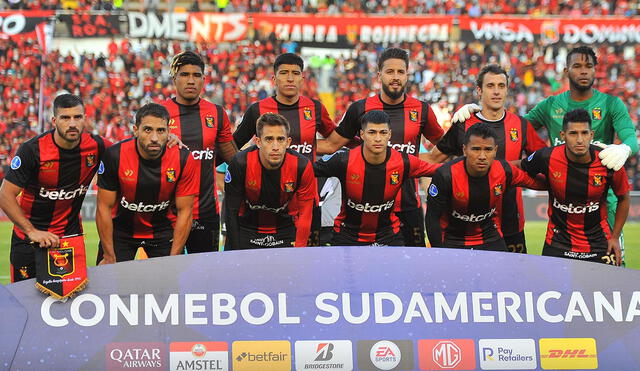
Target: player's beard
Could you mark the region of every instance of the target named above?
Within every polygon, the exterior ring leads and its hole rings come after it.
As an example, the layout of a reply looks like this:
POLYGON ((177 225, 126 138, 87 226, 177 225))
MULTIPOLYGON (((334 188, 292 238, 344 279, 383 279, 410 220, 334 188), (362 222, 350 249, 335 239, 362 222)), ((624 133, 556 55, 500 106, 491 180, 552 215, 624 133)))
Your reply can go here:
POLYGON ((76 138, 72 138, 70 134, 70 130, 73 132, 73 129, 69 129, 63 133, 62 131, 58 130, 59 133, 61 138, 70 143, 73 143, 79 141, 81 137, 83 130, 80 128, 76 129, 75 128, 76 138))
POLYGON ((404 95, 406 87, 406 84, 401 87, 398 91, 392 91, 386 84, 382 84, 382 88, 384 93, 390 98, 394 100, 401 98, 404 95))
POLYGON ((572 80, 574 79, 569 78, 570 86, 572 90, 575 90, 583 92, 587 91, 591 89, 595 81, 595 78, 591 79, 590 83, 587 85, 581 85, 576 81, 572 80))

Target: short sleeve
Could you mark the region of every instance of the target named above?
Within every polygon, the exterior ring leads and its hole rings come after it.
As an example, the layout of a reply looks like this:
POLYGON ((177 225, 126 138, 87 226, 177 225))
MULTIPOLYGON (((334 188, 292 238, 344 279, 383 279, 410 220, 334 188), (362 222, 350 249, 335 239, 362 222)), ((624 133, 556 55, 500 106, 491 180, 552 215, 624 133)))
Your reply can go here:
POLYGON ((358 133, 361 127, 360 119, 361 113, 359 108, 360 104, 360 100, 350 105, 343 117, 340 123, 336 129, 336 132, 343 137, 349 139, 353 139, 358 133))
POLYGON ((450 128, 447 132, 437 144, 436 146, 440 152, 450 156, 454 155, 457 156, 462 156, 462 146, 464 130, 464 122, 455 122, 450 128))
POLYGON ((5 178, 12 183, 24 189, 38 174, 39 164, 37 159, 33 151, 26 142, 18 148, 18 151, 11 161, 9 170, 5 178))
POLYGON ((110 147, 105 153, 102 160, 100 162, 98 169, 98 187, 110 191, 118 191, 120 186, 119 182, 118 173, 117 162, 113 160, 116 153, 117 147, 110 147))
POLYGON ((220 113, 221 123, 218 127, 217 140, 218 143, 224 143, 231 142, 233 139, 230 126, 230 120, 225 110, 220 106, 216 105, 216 107, 220 113))
POLYGON ((176 197, 190 196, 199 193, 199 186, 197 181, 198 177, 197 176, 196 165, 195 161, 191 155, 187 155, 186 160, 181 176, 176 188, 176 197))

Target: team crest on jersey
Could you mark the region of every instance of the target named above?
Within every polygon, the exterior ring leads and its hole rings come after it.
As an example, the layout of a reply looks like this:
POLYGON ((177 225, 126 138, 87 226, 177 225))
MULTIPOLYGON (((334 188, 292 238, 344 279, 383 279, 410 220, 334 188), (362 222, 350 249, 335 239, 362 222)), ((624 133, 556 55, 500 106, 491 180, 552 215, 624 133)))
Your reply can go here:
POLYGON ((166 178, 168 183, 174 183, 176 180, 176 174, 175 169, 171 168, 168 168, 166 171, 166 178))
POLYGON ((510 131, 510 137, 511 141, 516 142, 517 142, 519 138, 519 134, 517 128, 511 128, 510 131))
POLYGON ((93 154, 88 154, 86 158, 86 166, 89 168, 93 167, 95 164, 95 155, 93 154))
POLYGON ((597 174, 593 176, 593 183, 592 181, 593 186, 602 186, 603 184, 603 176, 601 175, 597 174))
POLYGON ((601 120, 602 118, 602 112, 601 108, 596 108, 592 109, 592 116, 594 120, 601 120))
POLYGON ((28 268, 26 266, 19 268, 19 272, 21 276, 21 278, 26 279, 30 278, 29 277, 28 272, 28 268))
POLYGON ((205 118, 205 122, 207 127, 212 128, 214 127, 214 117, 210 116, 206 116, 205 118))
POLYGON ((417 122, 418 118, 418 112, 415 110, 411 110, 409 113, 409 117, 412 122, 417 122))
POLYGON ((399 173, 396 171, 395 171, 390 174, 390 184, 393 185, 397 185, 399 182, 399 173))
POLYGON ((502 195, 503 191, 503 187, 502 184, 497 184, 499 185, 494 186, 494 194, 496 197, 502 195))
POLYGON ((287 182, 284 184, 284 188, 285 192, 290 193, 294 191, 294 182, 287 182))
POLYGON ((312 113, 310 108, 306 107, 305 107, 303 111, 304 116, 305 120, 309 121, 312 120, 312 113))

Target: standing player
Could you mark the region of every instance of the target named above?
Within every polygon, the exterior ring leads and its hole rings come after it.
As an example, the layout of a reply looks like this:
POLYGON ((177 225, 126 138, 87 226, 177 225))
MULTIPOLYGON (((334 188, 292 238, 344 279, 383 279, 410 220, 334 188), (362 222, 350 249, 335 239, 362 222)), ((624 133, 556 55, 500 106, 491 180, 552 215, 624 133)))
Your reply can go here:
POLYGON ((100 251, 103 255, 100 264, 104 264, 134 259, 138 247, 143 247, 149 257, 154 257, 181 254, 191 228, 194 197, 198 192, 198 186, 195 162, 187 149, 167 148, 169 114, 163 106, 151 103, 140 108, 136 114, 134 129, 134 137, 115 144, 107 150, 99 170, 96 223, 100 239, 100 251), (170 208, 175 205, 178 214, 172 218, 170 208), (114 218, 111 212, 117 204, 114 218), (171 226, 174 218, 175 225, 171 226))
MULTIPOLYGON (((324 153, 333 153, 345 145, 358 134, 361 127, 361 118, 367 112, 374 110, 382 110, 388 114, 390 118, 392 135, 388 144, 394 149, 417 157, 421 140, 421 135, 433 143, 437 143, 443 134, 443 130, 438 123, 434 113, 429 104, 416 99, 405 94, 408 77, 409 56, 407 52, 398 48, 388 48, 380 56, 378 60, 378 78, 382 87, 381 94, 357 101, 349 107, 338 127, 325 141, 320 141, 319 152, 324 153)), ((406 246, 425 246, 424 225, 424 218, 420 205, 420 199, 417 191, 418 179, 406 178, 395 203, 396 213, 401 223, 401 228, 406 246)))
POLYGON ((544 184, 531 178, 524 172, 501 159, 494 162, 497 154, 497 136, 491 124, 482 122, 472 126, 465 133, 463 149, 464 156, 445 164, 437 170, 429 187, 426 213, 428 238, 432 246, 437 247, 459 248, 501 251, 507 251, 501 228, 503 198, 510 188, 521 186, 538 189, 545 189, 544 184))
POLYGON ((342 189, 342 206, 339 214, 334 223, 334 234, 332 245, 338 246, 353 245, 404 245, 404 239, 400 232, 400 221, 394 212, 394 203, 405 179, 432 175, 440 165, 433 164, 419 160, 417 157, 394 150, 387 145, 392 135, 389 115, 382 111, 375 110, 366 112, 362 117, 362 127, 360 134, 363 144, 351 150, 339 151, 327 160, 318 161, 313 167, 317 176, 336 177, 340 180, 342 189))
POLYGON ((110 144, 98 136, 84 133, 85 112, 82 100, 75 95, 64 94, 54 98, 52 123, 55 128, 27 141, 20 146, 0 189, 0 206, 14 224, 11 242, 11 281, 15 282, 35 277, 35 254, 29 242, 37 243, 42 247, 57 247, 61 236, 79 234, 83 231, 80 216, 81 206, 89 186, 98 168, 98 163, 105 150, 110 144))
POLYGON ((531 175, 543 174, 547 177, 549 185, 548 227, 542 254, 615 265, 620 265, 621 254, 619 237, 629 212, 630 202, 628 180, 624 167, 615 171, 606 167, 598 155, 603 149, 590 143, 594 135, 591 125, 592 120, 588 111, 581 108, 567 112, 563 120, 563 129, 560 133, 560 137, 565 144, 550 148, 545 148, 536 152, 521 162, 521 167, 531 175), (607 221, 607 194, 611 188, 619 200, 612 232, 607 221))
POLYGON ((220 217, 215 180, 216 150, 226 162, 237 152, 230 129, 230 123, 227 114, 221 106, 200 98, 200 94, 203 88, 205 64, 199 55, 190 51, 175 55, 170 70, 176 90, 176 96, 163 103, 170 115, 169 126, 170 132, 176 134, 191 151, 196 167, 198 191, 193 208, 193 222, 192 229, 186 244, 186 249, 188 253, 217 251, 219 242, 220 217))
MULTIPOLYGON (((316 137, 318 133, 326 138, 335 130, 335 124, 331 119, 326 108, 320 101, 300 95, 304 78, 303 73, 304 63, 301 57, 292 53, 286 53, 278 56, 275 60, 273 82, 276 88, 276 95, 259 101, 251 105, 245 113, 240 124, 233 135, 236 144, 240 149, 256 135, 256 124, 259 117, 266 113, 277 113, 286 118, 290 125, 291 144, 289 148, 298 152, 313 162, 316 158, 316 137)), ((310 245, 318 245, 320 227, 320 210, 316 199, 310 245)), ((290 209, 295 210, 295 199, 294 204, 290 205, 290 209)))
POLYGON ((306 246, 309 238, 313 208, 316 196, 315 178, 311 161, 297 152, 287 148, 291 141, 289 134, 289 123, 282 115, 267 113, 258 118, 256 144, 238 153, 230 163, 225 178, 225 192, 227 240, 224 250, 231 250, 272 247, 306 246), (295 195, 297 202, 297 215, 290 215, 289 205, 295 195))
MULTIPOLYGON (((486 65, 480 72, 476 84, 482 106, 482 110, 463 122, 455 122, 446 134, 438 143, 432 152, 427 155, 428 160, 432 162, 444 162, 450 156, 461 156, 465 133, 473 125, 480 122, 484 122, 490 125, 495 131, 497 135, 497 153, 496 158, 511 161, 520 160, 523 152, 530 154, 546 146, 528 121, 512 113, 506 111, 505 106, 508 89, 508 76, 506 71, 498 65, 486 65)), ((524 212, 521 188, 511 187, 504 192, 502 210, 502 223, 501 227, 508 250, 512 252, 526 253, 526 242, 524 232, 524 212)))
MULTIPOLYGON (((594 50, 587 46, 580 46, 571 50, 567 55, 565 72, 568 77, 570 85, 569 91, 547 98, 534 107, 525 117, 537 128, 546 126, 552 145, 558 145, 563 143, 560 134, 565 113, 572 110, 580 108, 584 109, 591 114, 594 133, 594 141, 608 145, 606 149, 599 152, 599 156, 602 160, 602 164, 616 171, 622 167, 630 155, 639 151, 635 129, 624 103, 617 97, 602 93, 592 87, 595 80, 595 67, 598 62, 594 50), (618 145, 612 145, 615 133, 623 143, 618 145)), ((454 116, 453 121, 462 121, 470 117, 470 111, 480 110, 477 105, 464 105, 454 116)), ((608 218, 610 227, 614 225, 617 198, 611 189, 608 196, 609 208, 609 214, 608 218)), ((624 244, 621 236, 622 264, 624 266, 624 244)))

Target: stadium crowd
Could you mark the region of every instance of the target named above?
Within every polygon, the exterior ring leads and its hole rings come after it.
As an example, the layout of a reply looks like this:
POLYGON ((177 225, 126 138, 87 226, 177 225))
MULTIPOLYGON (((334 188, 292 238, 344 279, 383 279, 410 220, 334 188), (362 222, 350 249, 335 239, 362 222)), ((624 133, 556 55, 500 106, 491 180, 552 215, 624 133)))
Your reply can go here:
MULTIPOLYGON (((148 101, 160 102, 173 94, 169 66, 172 56, 184 50, 196 47, 204 54, 210 69, 206 77, 204 95, 206 99, 225 106, 232 123, 238 123, 249 104, 274 94, 271 79, 271 67, 276 55, 298 47, 289 43, 281 43, 272 37, 266 40, 247 41, 234 45, 185 43, 157 40, 146 43, 136 40, 112 41, 103 55, 83 54, 77 59, 54 50, 44 57, 45 68, 44 79, 45 112, 49 112, 51 101, 57 91, 67 91, 81 96, 85 102, 88 116, 93 124, 92 130, 116 142, 128 137, 135 110, 148 101)), ((406 44, 399 45, 410 51, 412 63, 408 93, 432 104, 441 124, 447 129, 453 111, 462 104, 476 101, 473 86, 480 68, 487 63, 498 63, 508 67, 511 78, 509 106, 513 112, 523 115, 543 98, 566 90, 569 84, 562 72, 567 48, 520 43, 499 43, 495 42, 406 44)), ((0 161, 5 168, 19 144, 37 132, 38 96, 40 84, 40 68, 43 58, 36 41, 21 39, 0 40, 0 90, 3 99, 0 108, 0 161)), ((339 120, 350 103, 367 96, 380 88, 370 71, 376 71, 375 61, 383 46, 360 43, 350 58, 317 58, 307 70, 303 94, 317 99, 319 89, 331 89, 336 101, 334 118, 339 120)), ((624 59, 622 47, 602 46, 596 51, 600 57, 594 87, 606 93, 618 96, 627 104, 633 122, 638 122, 640 115, 640 93, 637 85, 640 80, 640 45, 629 59, 624 59)), ((633 188, 640 190, 640 162, 634 157, 627 165, 633 188)))

